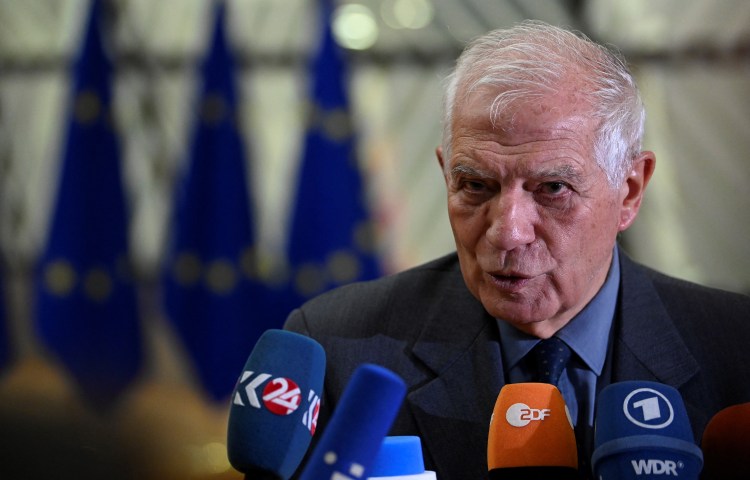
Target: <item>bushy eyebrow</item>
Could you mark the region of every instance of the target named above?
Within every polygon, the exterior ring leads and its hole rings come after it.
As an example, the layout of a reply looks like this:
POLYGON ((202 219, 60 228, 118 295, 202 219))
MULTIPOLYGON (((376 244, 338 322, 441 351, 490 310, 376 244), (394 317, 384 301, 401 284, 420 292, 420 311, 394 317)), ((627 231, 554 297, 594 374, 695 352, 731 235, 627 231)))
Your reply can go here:
MULTIPOLYGON (((549 179, 559 179, 574 183, 582 181, 582 174, 578 169, 571 165, 561 165, 547 169, 543 169, 539 171, 527 173, 527 176, 542 180, 549 179)), ((490 172, 463 164, 465 165, 457 165, 451 169, 451 176, 454 178, 458 176, 464 176, 481 179, 491 179, 495 176, 490 172)))
POLYGON ((475 178, 493 178, 492 174, 486 171, 480 170, 470 166, 466 165, 457 165, 451 169, 451 176, 454 177, 463 175, 475 178))
POLYGON ((571 182, 580 182, 582 179, 582 175, 578 169, 570 165, 562 165, 546 170, 542 170, 536 173, 535 177, 542 179, 562 179, 571 182))

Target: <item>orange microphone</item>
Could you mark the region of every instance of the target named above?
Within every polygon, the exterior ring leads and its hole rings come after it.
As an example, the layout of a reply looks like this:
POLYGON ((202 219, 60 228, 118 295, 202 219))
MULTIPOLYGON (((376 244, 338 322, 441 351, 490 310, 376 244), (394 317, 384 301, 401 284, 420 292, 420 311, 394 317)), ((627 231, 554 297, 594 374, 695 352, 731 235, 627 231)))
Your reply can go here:
POLYGON ((554 385, 542 383, 520 383, 505 385, 501 390, 496 401, 490 425, 488 443, 488 461, 489 479, 494 480, 513 480, 551 478, 566 480, 578 478, 578 460, 575 436, 570 416, 562 396, 554 385))
POLYGON ((750 470, 750 402, 724 408, 714 415, 707 425, 702 436, 701 447, 704 458, 704 464, 702 478, 727 480, 740 479, 746 479, 750 470))

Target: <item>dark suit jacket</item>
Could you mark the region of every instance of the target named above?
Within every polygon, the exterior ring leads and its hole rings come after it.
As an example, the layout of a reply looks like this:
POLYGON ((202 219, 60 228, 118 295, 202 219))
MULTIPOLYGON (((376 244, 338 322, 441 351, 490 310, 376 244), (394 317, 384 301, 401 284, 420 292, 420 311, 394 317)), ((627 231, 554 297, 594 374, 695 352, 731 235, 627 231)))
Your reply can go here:
MULTIPOLYGON (((487 477, 487 440, 490 418, 499 390, 505 385, 497 324, 466 288, 455 253, 422 266, 375 281, 345 286, 312 300, 290 315, 284 328, 311 336, 324 347, 327 357, 325 388, 318 428, 322 430, 355 369, 364 362, 379 364, 399 374, 409 386, 407 395, 390 435, 416 435, 421 438, 427 468, 436 471, 439 480, 481 479, 487 477)), ((638 265, 621 252, 621 281, 607 381, 648 380, 667 384, 679 389, 688 411, 696 440, 700 438, 707 422, 718 410, 732 404, 750 401, 750 298, 681 281, 638 265)))

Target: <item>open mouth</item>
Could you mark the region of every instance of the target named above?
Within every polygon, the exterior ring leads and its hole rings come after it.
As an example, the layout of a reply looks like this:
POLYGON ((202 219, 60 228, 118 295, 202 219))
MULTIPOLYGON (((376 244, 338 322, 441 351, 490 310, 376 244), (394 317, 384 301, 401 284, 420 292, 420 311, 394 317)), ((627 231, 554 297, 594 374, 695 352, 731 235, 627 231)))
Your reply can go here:
POLYGON ((513 291, 517 291, 525 287, 532 279, 526 276, 514 275, 509 275, 489 274, 492 280, 495 285, 504 290, 513 291))

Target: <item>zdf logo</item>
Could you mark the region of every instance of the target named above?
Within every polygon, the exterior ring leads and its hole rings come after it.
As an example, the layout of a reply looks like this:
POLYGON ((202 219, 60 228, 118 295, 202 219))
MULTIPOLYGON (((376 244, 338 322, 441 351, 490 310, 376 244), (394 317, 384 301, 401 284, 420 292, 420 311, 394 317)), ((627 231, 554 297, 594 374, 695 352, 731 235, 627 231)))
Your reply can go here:
POLYGON ((254 376, 254 371, 244 371, 241 377, 233 401, 234 405, 246 406, 245 401, 252 407, 261 409, 261 399, 266 409, 277 415, 289 415, 299 407, 301 400, 300 389, 294 381, 288 378, 280 377, 275 378, 266 384, 260 396, 258 394, 260 387, 271 378, 271 374, 261 373, 254 376), (243 402, 243 392, 245 400, 243 402))
POLYGON ((627 419, 634 424, 640 427, 650 429, 658 429, 665 428, 671 424, 674 419, 674 410, 671 404, 665 395, 651 388, 639 388, 627 395, 623 403, 623 410, 627 419))
POLYGON ((551 410, 546 408, 542 409, 534 409, 523 403, 516 403, 511 405, 506 412, 506 420, 511 426, 518 427, 523 427, 527 425, 532 421, 541 421, 550 416, 551 414, 551 410))

